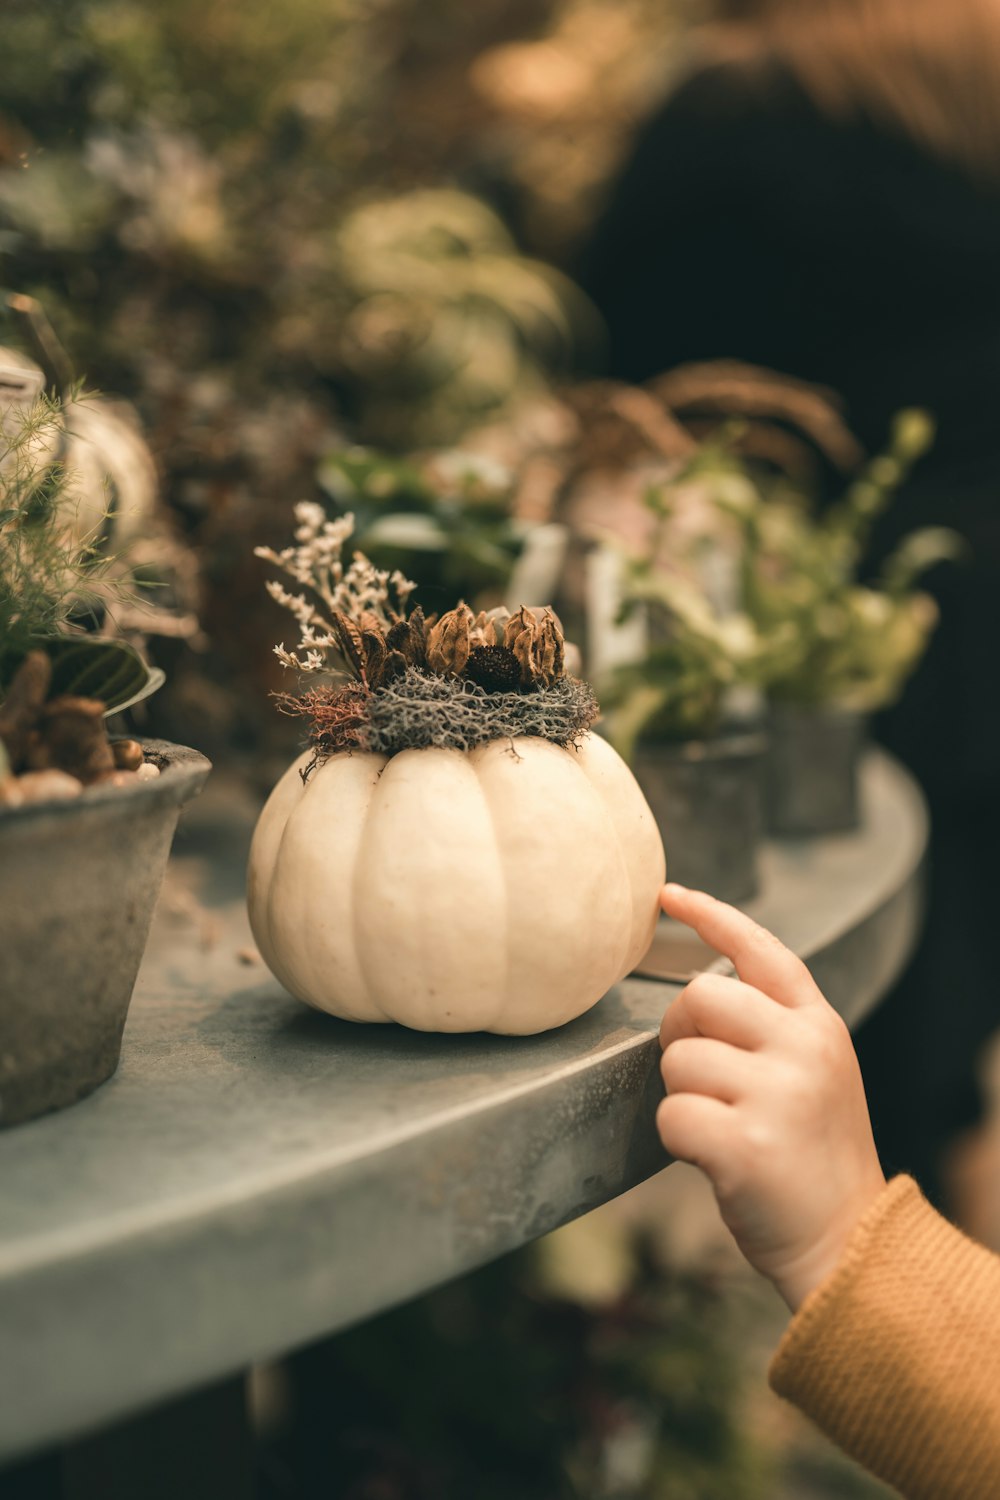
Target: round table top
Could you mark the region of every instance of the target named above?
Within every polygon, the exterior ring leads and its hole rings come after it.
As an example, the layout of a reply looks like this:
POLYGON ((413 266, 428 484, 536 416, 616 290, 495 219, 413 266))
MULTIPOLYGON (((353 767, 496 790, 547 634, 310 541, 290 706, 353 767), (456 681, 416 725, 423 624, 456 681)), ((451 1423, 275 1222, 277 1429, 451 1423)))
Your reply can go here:
MULTIPOLYGON (((241 893, 254 808, 220 781, 184 816, 131 1009, 119 1072, 97 1094, 66 1111, 0 1133, 0 1458, 64 1439, 344 1327, 507 1252, 619 1194, 668 1164, 652 1127, 660 1082, 656 1030, 677 984, 639 976, 626 980, 583 1017, 557 1031, 530 1038, 431 1035, 341 1022, 300 1007, 254 959, 241 893)), ((873 752, 863 765, 863 827, 854 834, 765 848, 762 895, 747 908, 808 960, 825 992, 852 1025, 886 991, 911 951, 918 928, 927 826, 921 795, 896 764, 873 752)))

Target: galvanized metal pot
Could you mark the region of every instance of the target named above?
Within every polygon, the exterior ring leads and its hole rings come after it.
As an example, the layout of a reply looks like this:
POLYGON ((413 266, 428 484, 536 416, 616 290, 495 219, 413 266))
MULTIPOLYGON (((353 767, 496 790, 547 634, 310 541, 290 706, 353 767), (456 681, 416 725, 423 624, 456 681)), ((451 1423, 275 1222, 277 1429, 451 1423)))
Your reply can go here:
POLYGON ((833 707, 808 708, 774 704, 769 717, 769 746, 766 762, 766 815, 768 832, 779 837, 813 836, 855 830, 860 822, 858 768, 866 737, 868 719, 861 713, 833 707))
POLYGON ((117 1067, 126 1016, 180 809, 202 787, 211 766, 198 752, 161 741, 144 741, 146 756, 160 764, 161 776, 126 787, 92 787, 75 799, 0 810, 0 1125, 13 1124, 72 1103, 103 1083, 117 1067))
POLYGON ((763 827, 762 768, 767 739, 760 733, 742 733, 699 741, 639 745, 632 768, 656 819, 666 850, 668 879, 709 892, 727 903, 750 899, 758 890, 757 860, 763 827))

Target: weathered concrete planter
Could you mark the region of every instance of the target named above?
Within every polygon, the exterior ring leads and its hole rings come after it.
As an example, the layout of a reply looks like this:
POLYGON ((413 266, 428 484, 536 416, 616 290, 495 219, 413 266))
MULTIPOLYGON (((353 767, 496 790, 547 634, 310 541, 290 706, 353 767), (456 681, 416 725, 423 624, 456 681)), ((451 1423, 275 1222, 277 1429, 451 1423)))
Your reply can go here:
POLYGON ((866 737, 867 718, 858 712, 830 707, 808 708, 774 704, 769 717, 769 747, 766 761, 765 796, 767 831, 781 838, 853 831, 859 824, 859 764, 866 737))
POLYGON ((766 740, 762 734, 744 733, 702 741, 640 745, 632 767, 659 827, 667 854, 667 879, 707 891, 728 903, 749 900, 758 890, 757 858, 763 829, 763 798, 762 771, 766 740))
POLYGON ((180 809, 200 789, 210 770, 209 762, 195 751, 160 741, 145 741, 147 756, 161 765, 161 777, 129 787, 94 787, 71 801, 42 803, 0 811, 0 1125, 9 1125, 64 1106, 89 1093, 112 1074, 118 1064, 123 1027, 180 809))

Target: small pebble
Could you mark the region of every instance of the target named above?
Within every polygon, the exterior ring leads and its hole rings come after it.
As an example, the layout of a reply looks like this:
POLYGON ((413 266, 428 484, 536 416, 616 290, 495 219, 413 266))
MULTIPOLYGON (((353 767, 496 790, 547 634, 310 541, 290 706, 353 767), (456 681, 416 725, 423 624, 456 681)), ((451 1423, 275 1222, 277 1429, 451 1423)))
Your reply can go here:
POLYGON ((11 776, 0 781, 0 807, 16 807, 22 805, 24 800, 19 784, 19 778, 11 776))
POLYGON ((113 770, 105 772, 94 780, 90 785, 103 787, 107 786, 122 787, 135 786, 137 779, 137 772, 118 770, 113 770))
POLYGON ((110 742, 116 768, 121 770, 136 771, 143 765, 143 750, 141 744, 133 739, 121 739, 110 742))
POLYGON ((31 803, 49 800, 62 800, 78 796, 83 790, 82 784, 78 778, 57 769, 49 769, 27 772, 16 778, 24 802, 31 803))
POLYGON ((242 964, 249 966, 257 965, 261 963, 261 956, 255 948, 249 947, 238 949, 236 955, 237 960, 242 964))
POLYGON ((139 780, 151 780, 160 776, 160 769, 154 762, 143 762, 134 773, 139 780))

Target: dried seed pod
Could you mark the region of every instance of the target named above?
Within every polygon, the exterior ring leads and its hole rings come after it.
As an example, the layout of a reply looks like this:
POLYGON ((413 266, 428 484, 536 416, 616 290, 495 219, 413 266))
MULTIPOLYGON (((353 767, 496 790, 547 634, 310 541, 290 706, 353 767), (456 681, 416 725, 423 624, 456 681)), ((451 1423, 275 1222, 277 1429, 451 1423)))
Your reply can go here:
POLYGON ((430 630, 427 639, 427 666, 434 673, 444 676, 457 676, 463 672, 470 654, 470 632, 473 619, 472 611, 463 602, 443 616, 430 630))
POLYGON ((384 685, 402 674, 407 668, 407 659, 401 651, 396 650, 388 652, 381 674, 380 685, 384 685))
POLYGON ((504 634, 504 646, 516 657, 520 670, 520 682, 522 687, 529 687, 536 681, 535 660, 539 626, 533 615, 526 607, 522 606, 506 623, 504 634))
POLYGON ((543 685, 550 686, 565 674, 565 643, 562 631, 552 610, 547 608, 543 614, 535 649, 535 670, 543 685))
POLYGON ((392 624, 385 639, 389 652, 397 651, 408 657, 409 653, 412 649, 413 631, 409 620, 400 620, 392 624))
POLYGON ((526 631, 533 635, 536 626, 536 622, 533 614, 527 607, 522 605, 516 612, 508 617, 505 623, 502 644, 509 649, 513 649, 515 640, 526 631))
POLYGON ((465 677, 490 692, 515 692, 520 685, 521 675, 520 665, 514 653, 501 645, 473 646, 465 671, 465 677))
POLYGON ((481 611, 475 618, 470 627, 470 649, 492 649, 498 645, 497 633, 492 619, 486 611, 481 611))

